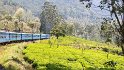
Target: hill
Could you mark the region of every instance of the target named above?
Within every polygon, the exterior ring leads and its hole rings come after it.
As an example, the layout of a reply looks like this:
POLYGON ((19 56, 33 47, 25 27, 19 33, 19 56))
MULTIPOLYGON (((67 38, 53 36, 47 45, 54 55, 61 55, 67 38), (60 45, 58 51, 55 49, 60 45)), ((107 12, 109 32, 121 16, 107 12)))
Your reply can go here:
MULTIPOLYGON (((89 10, 82 4, 78 1, 80 0, 67 0, 69 1, 65 0, 49 0, 49 2, 51 2, 55 5, 56 5, 59 10, 59 11, 64 18, 66 19, 70 19, 75 20, 75 22, 81 23, 85 21, 86 23, 87 21, 85 20, 87 16, 87 20, 89 20, 89 22, 95 23, 99 23, 101 17, 100 14, 102 12, 97 11, 97 12, 91 9, 89 10)), ((26 9, 30 9, 33 13, 34 15, 39 16, 42 10, 42 7, 45 1, 46 0, 34 0, 36 1, 32 0, 18 0, 20 1, 14 0, 10 0, 15 3, 16 3, 21 6, 25 8, 26 9)))
POLYGON ((37 70, 83 70, 81 69, 88 70, 122 70, 124 69, 124 58, 123 56, 119 56, 119 54, 121 51, 121 49, 115 46, 115 45, 96 42, 74 37, 70 37, 68 36, 66 37, 62 37, 58 39, 58 40, 54 38, 54 37, 49 40, 45 40, 39 41, 36 43, 27 45, 26 49, 23 52, 25 55, 24 59, 31 64, 37 70))

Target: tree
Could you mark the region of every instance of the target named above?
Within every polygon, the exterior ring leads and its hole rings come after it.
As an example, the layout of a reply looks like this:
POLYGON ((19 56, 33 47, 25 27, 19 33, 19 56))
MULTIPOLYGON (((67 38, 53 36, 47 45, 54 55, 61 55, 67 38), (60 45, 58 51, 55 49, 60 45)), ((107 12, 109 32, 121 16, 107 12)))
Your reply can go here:
POLYGON ((60 36, 65 36, 66 35, 66 31, 65 31, 64 27, 61 26, 61 25, 57 25, 53 27, 50 33, 52 35, 56 36, 57 40, 60 36))
POLYGON ((46 33, 50 33, 50 32, 53 27, 61 22, 61 17, 58 12, 56 6, 57 5, 54 5, 50 2, 46 1, 48 2, 45 2, 42 10, 40 21, 41 21, 40 32, 46 33))
POLYGON ((40 32, 39 27, 40 29, 40 19, 37 17, 34 18, 34 19, 29 22, 29 27, 30 25, 31 29, 33 24, 33 32, 38 33, 40 32))
POLYGON ((13 17, 12 19, 12 16, 8 15, 5 15, 4 18, 5 19, 8 21, 12 21, 13 17))
POLYGON ((36 16, 34 20, 35 24, 35 28, 37 33, 41 32, 40 31, 39 28, 40 30, 40 19, 37 17, 36 16))
POLYGON ((32 33, 34 33, 35 22, 30 22, 29 25, 32 30, 32 33))
POLYGON ((13 31, 18 32, 20 30, 19 27, 18 23, 18 19, 15 19, 14 22, 15 30, 13 31))
POLYGON ((15 13, 14 16, 14 17, 18 19, 19 21, 20 22, 23 17, 25 12, 23 8, 18 8, 15 13))
MULTIPOLYGON (((19 10, 18 8, 14 15, 14 18, 19 20, 19 24, 21 21, 22 20, 24 19, 22 19, 25 13, 24 9, 23 8, 19 8, 19 10)), ((21 23, 21 27, 23 28, 23 23, 21 23)), ((19 30, 21 29, 20 27, 19 30)), ((23 29, 22 30, 23 32, 23 29)))
POLYGON ((112 42, 112 37, 115 33, 114 34, 115 31, 113 26, 112 26, 110 21, 106 19, 104 19, 103 23, 102 21, 101 30, 101 35, 105 40, 105 42, 112 42))
MULTIPOLYGON (((123 55, 124 53, 124 0, 101 0, 100 3, 101 4, 96 6, 98 7, 102 10, 106 10, 110 12, 112 19, 117 21, 117 24, 113 24, 115 23, 112 24, 116 27, 115 28, 118 32, 121 38, 121 42, 120 40, 121 45, 120 45, 122 49, 123 55)), ((87 1, 88 2, 86 6, 87 7, 89 8, 93 5, 92 0, 81 0, 79 1, 83 2, 87 1)))
POLYGON ((31 10, 26 10, 24 16, 24 21, 28 23, 30 21, 34 19, 34 18, 33 14, 31 10))
POLYGON ((8 26, 10 21, 12 21, 12 17, 7 13, 3 13, 5 14, 2 14, 1 20, 3 21, 4 26, 4 30, 9 31, 8 26))
POLYGON ((74 24, 72 23, 66 23, 64 27, 67 27, 65 28, 66 30, 66 34, 69 35, 73 35, 74 33, 74 24))

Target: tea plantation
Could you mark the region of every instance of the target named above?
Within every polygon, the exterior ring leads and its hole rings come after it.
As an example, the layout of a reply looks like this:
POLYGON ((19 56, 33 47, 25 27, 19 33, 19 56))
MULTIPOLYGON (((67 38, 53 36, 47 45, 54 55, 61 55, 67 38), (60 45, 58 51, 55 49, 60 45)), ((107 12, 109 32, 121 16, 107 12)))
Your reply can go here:
POLYGON ((84 39, 73 37, 67 36, 65 37, 60 37, 57 41, 57 39, 53 37, 49 40, 36 41, 38 42, 31 44, 30 44, 26 46, 24 51, 23 52, 24 56, 25 55, 24 59, 31 64, 33 65, 31 66, 37 70, 124 70, 124 57, 120 55, 121 53, 121 48, 116 47, 115 45, 102 43, 91 41, 89 41, 84 39))

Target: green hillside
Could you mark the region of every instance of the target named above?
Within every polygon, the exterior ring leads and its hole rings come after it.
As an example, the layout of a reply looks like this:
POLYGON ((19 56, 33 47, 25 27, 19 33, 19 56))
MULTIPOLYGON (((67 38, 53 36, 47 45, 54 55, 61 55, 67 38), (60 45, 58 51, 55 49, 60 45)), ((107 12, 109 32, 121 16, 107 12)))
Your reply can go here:
POLYGON ((121 49, 116 47, 116 46, 109 44, 109 45, 92 41, 90 41, 83 39, 72 37, 66 36, 68 37, 62 37, 57 40, 57 39, 53 37, 49 40, 45 40, 39 41, 35 43, 27 45, 26 49, 23 52, 25 55, 24 59, 28 62, 32 64, 33 67, 37 70, 83 70, 81 69, 86 70, 124 70, 124 57, 117 55, 121 53, 121 49))

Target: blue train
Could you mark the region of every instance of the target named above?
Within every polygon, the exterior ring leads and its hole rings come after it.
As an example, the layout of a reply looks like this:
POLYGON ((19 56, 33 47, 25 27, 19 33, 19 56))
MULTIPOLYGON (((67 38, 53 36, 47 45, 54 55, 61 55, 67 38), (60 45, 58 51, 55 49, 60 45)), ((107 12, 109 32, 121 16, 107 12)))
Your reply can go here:
POLYGON ((0 43, 10 42, 17 41, 25 41, 32 40, 45 39, 49 39, 50 37, 50 35, 48 34, 39 34, 25 33, 20 33, 12 32, 8 32, 0 31, 0 43))

